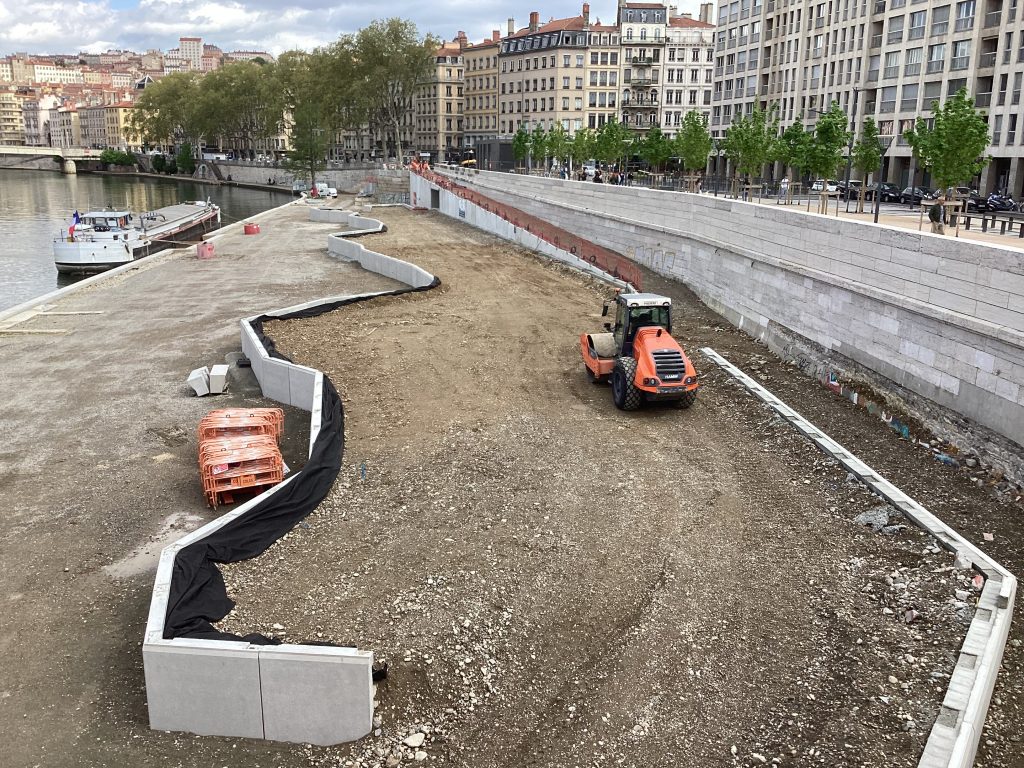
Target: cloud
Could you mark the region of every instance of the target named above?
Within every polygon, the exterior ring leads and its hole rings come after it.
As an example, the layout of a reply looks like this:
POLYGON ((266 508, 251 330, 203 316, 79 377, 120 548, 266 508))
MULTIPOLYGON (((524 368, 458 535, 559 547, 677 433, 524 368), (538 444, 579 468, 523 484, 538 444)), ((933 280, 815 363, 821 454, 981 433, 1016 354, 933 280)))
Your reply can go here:
MULTIPOLYGON (((515 18, 517 29, 526 26, 531 9, 540 11, 542 21, 581 14, 582 0, 552 0, 523 7, 507 0, 442 0, 426 4, 419 0, 396 0, 385 5, 324 0, 300 0, 282 6, 275 0, 92 0, 64 3, 40 0, 0 0, 0 55, 20 51, 35 53, 69 53, 124 48, 141 51, 176 47, 180 36, 197 36, 224 49, 265 49, 276 55, 293 48, 307 49, 331 42, 366 25, 377 18, 400 16, 414 21, 421 32, 451 40, 460 29, 473 40, 488 38, 493 28, 505 33, 508 18, 515 18)), ((616 3, 611 0, 591 2, 591 18, 607 24, 615 19, 616 3)), ((698 0, 681 0, 675 3, 683 10, 696 11, 698 0)))

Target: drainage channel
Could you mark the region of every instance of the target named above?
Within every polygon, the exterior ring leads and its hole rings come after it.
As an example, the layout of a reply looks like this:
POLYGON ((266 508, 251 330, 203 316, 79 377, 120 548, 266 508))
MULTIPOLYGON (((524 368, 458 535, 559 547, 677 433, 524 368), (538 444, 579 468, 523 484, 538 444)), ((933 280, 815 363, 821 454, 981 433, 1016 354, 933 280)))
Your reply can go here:
POLYGON ((1017 581, 1011 573, 916 501, 904 493, 849 451, 787 405, 772 393, 711 348, 704 347, 701 352, 786 421, 863 482, 873 492, 901 511, 911 522, 934 537, 941 546, 955 554, 955 567, 975 569, 985 578, 985 583, 937 718, 918 764, 920 768, 968 768, 974 761, 1011 623, 1017 581))

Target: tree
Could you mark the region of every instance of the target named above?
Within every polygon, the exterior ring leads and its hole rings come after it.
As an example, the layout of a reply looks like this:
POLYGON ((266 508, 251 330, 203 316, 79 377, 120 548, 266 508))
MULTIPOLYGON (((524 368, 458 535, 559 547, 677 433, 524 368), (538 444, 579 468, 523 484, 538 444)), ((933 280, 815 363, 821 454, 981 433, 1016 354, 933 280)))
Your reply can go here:
POLYGON ((193 146, 187 142, 181 145, 175 159, 175 162, 178 170, 186 174, 191 175, 195 172, 196 165, 193 153, 193 146))
POLYGON ((311 191, 316 189, 316 174, 326 166, 326 157, 330 136, 329 132, 324 128, 324 117, 319 105, 307 101, 299 104, 293 114, 290 135, 291 148, 286 153, 283 167, 295 175, 309 176, 311 191))
POLYGON ((882 155, 881 148, 878 141, 878 126, 872 117, 868 116, 863 122, 860 140, 853 146, 852 165, 860 173, 862 180, 862 189, 858 204, 858 211, 863 212, 864 190, 867 182, 868 174, 873 172, 880 167, 882 155))
POLYGON ((597 132, 594 145, 594 158, 603 163, 619 163, 625 155, 631 139, 631 133, 628 127, 612 117, 597 132))
POLYGON ((571 142, 564 128, 560 123, 556 123, 548 133, 547 140, 547 150, 549 155, 561 165, 569 159, 570 153, 571 142))
POLYGON ((660 172, 663 165, 672 157, 673 147, 671 140, 666 137, 658 126, 652 126, 637 145, 638 154, 656 173, 660 172))
POLYGON ((154 172, 159 173, 163 173, 166 171, 167 163, 167 158, 161 154, 153 155, 151 161, 154 172))
POLYGON ((530 152, 531 144, 531 136, 521 124, 512 139, 512 149, 515 160, 521 164, 530 152))
POLYGON ((110 165, 129 166, 135 165, 135 157, 129 153, 118 150, 110 149, 106 149, 101 152, 100 159, 102 163, 110 165))
POLYGON ((784 164, 784 173, 786 168, 801 172, 808 167, 808 156, 811 140, 811 136, 803 126, 802 116, 783 131, 776 142, 776 159, 784 164))
POLYGON ((708 129, 707 117, 696 110, 691 110, 684 116, 682 124, 673 144, 673 151, 679 157, 684 169, 691 172, 701 171, 706 168, 709 155, 713 147, 713 142, 708 129))
POLYGON ((746 174, 748 181, 753 174, 760 174, 763 167, 774 156, 778 124, 777 107, 773 106, 766 111, 757 106, 750 115, 745 115, 731 125, 727 130, 721 145, 738 173, 746 174))
POLYGON ((233 63, 209 73, 200 81, 198 95, 200 111, 204 116, 203 132, 209 143, 218 138, 218 146, 224 139, 239 149, 254 149, 257 142, 274 136, 282 130, 285 105, 283 91, 272 66, 253 62, 233 63))
POLYGON ((530 147, 531 167, 534 162, 539 162, 541 169, 546 169, 547 145, 547 134, 542 123, 537 122, 530 137, 530 147))
POLYGON ((921 165, 930 170, 938 188, 946 189, 968 181, 982 170, 986 161, 982 154, 989 145, 989 136, 987 123, 983 115, 975 110, 973 101, 964 87, 940 105, 937 101, 933 103, 933 125, 929 126, 925 119, 918 117, 915 128, 903 133, 921 165))
POLYGON ((809 170, 819 178, 827 179, 834 175, 843 159, 843 149, 849 144, 850 134, 847 128, 847 114, 833 101, 828 111, 820 114, 815 126, 809 152, 809 170))
POLYGON ((415 23, 403 19, 392 18, 382 21, 375 21, 352 37, 342 38, 331 53, 339 66, 347 59, 352 65, 351 81, 336 81, 345 96, 345 101, 334 101, 338 106, 347 104, 354 109, 343 121, 350 124, 364 116, 369 121, 371 131, 380 136, 383 149, 401 155, 401 127, 417 90, 429 86, 432 70, 435 65, 440 41, 430 35, 420 39, 415 23))
POLYGON ((579 129, 572 138, 570 149, 570 157, 575 165, 581 165, 588 160, 595 158, 596 152, 596 135, 591 129, 579 129))
POLYGON ((150 144, 174 144, 185 140, 199 146, 209 119, 203 112, 200 95, 200 80, 197 72, 172 73, 145 88, 139 95, 129 120, 128 132, 150 144))

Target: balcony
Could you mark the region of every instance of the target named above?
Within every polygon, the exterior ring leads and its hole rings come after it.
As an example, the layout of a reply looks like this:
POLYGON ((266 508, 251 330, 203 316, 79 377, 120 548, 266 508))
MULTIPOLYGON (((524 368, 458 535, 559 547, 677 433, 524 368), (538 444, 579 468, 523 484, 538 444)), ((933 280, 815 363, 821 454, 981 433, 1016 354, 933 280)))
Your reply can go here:
POLYGON ((870 48, 872 49, 881 47, 882 43, 883 35, 880 33, 871 36, 870 41, 870 48))
POLYGON ((979 57, 978 64, 979 68, 993 67, 995 65, 996 57, 996 52, 990 52, 982 53, 979 57))
POLYGON ((653 80, 649 78, 640 78, 634 77, 631 82, 626 84, 635 87, 649 87, 655 84, 653 80))
POLYGON ((658 100, 639 98, 624 98, 621 102, 621 108, 625 110, 628 109, 657 109, 659 104, 658 100))
POLYGON ((991 102, 992 92, 986 93, 980 93, 975 96, 975 107, 986 107, 990 106, 991 102))
POLYGON ((653 65, 653 60, 643 57, 635 56, 631 58, 631 64, 637 66, 645 67, 653 65))
POLYGON ((998 27, 1001 22, 1001 10, 987 12, 985 15, 984 22, 984 28, 998 27))
POLYGON ((959 32, 973 29, 974 25, 974 16, 969 17, 963 17, 955 19, 954 30, 955 32, 959 32))

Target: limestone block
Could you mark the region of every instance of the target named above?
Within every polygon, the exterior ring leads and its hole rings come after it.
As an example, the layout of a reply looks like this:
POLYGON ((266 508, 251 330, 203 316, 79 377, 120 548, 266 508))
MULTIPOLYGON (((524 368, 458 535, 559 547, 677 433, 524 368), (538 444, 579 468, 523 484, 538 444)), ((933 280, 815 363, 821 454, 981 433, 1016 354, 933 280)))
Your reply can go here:
POLYGON ((197 396, 204 396, 210 394, 210 371, 208 367, 204 367, 192 370, 187 379, 187 382, 194 391, 197 396))
POLYGON ((224 364, 213 365, 209 370, 209 392, 212 394, 218 394, 223 393, 226 387, 227 381, 228 366, 224 364))

